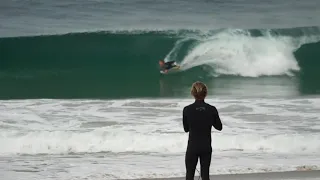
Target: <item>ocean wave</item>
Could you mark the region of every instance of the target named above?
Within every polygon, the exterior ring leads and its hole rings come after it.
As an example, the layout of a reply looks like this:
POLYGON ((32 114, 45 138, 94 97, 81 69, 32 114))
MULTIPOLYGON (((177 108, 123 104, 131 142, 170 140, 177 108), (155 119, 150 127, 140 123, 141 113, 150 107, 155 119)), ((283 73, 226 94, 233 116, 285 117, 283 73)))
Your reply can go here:
MULTIPOLYGON (((153 97, 159 95, 159 81, 165 81, 165 83, 175 82, 176 86, 181 87, 185 84, 199 78, 210 82, 212 78, 221 76, 258 78, 262 76, 292 76, 301 77, 310 81, 319 75, 317 58, 320 56, 317 50, 319 46, 320 34, 318 27, 302 27, 289 29, 253 29, 249 30, 239 29, 224 29, 208 31, 187 30, 173 31, 130 31, 73 33, 61 35, 4 38, 0 38, 0 80, 4 89, 0 89, 1 99, 10 97, 19 98, 47 98, 58 97, 62 98, 71 97, 71 94, 66 94, 67 91, 71 92, 73 87, 81 88, 84 94, 74 95, 76 97, 104 98, 115 97, 114 93, 106 82, 111 82, 120 87, 120 83, 126 87, 136 88, 142 82, 154 90, 141 93, 148 97, 153 97), (181 66, 182 71, 167 78, 160 75, 158 65, 160 59, 177 61, 181 66), (51 87, 45 92, 37 92, 37 94, 21 94, 11 89, 19 89, 22 84, 28 84, 30 89, 37 89, 45 87, 51 87), (92 91, 85 91, 87 86, 102 90, 94 95, 92 91)), ((128 94, 123 93, 123 97, 139 97, 139 88, 128 94)), ((307 88, 302 89, 314 89, 313 92, 318 92, 318 88, 310 88, 310 85, 306 84, 307 88)))
MULTIPOLYGON (((97 129, 88 132, 74 131, 33 131, 22 133, 19 131, 1 131, 0 142, 5 145, 0 147, 0 154, 4 155, 17 154, 59 154, 82 153, 112 152, 116 153, 131 152, 139 152, 167 154, 174 153, 182 153, 185 151, 186 137, 184 133, 151 133, 145 134, 141 132, 134 132, 129 128, 120 129, 113 126, 111 128, 103 129, 97 129)), ((216 152, 220 151, 224 152, 229 151, 231 152, 235 151, 262 153, 283 153, 292 154, 315 153, 320 151, 320 145, 316 143, 320 140, 320 136, 312 134, 286 134, 270 135, 266 136, 257 134, 252 134, 232 135, 225 132, 223 135, 215 134, 213 138, 213 150, 216 152)))

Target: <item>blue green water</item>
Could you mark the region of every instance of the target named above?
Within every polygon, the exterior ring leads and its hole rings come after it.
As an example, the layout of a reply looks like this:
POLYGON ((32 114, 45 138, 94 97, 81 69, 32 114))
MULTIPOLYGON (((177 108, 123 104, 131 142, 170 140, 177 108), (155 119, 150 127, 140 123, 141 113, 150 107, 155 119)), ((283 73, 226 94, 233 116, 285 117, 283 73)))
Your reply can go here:
POLYGON ((208 85, 209 93, 206 101, 216 106, 219 111, 224 127, 222 132, 213 132, 213 155, 210 174, 224 174, 280 171, 319 170, 320 158, 320 120, 320 70, 320 3, 316 0, 270 0, 264 1, 242 0, 91 0, 1 0, 0 6, 0 179, 9 180, 51 179, 58 180, 86 180, 148 178, 185 176, 184 155, 188 136, 183 130, 181 119, 182 108, 191 102, 190 85, 199 79, 208 85), (175 74, 163 75, 159 73, 158 63, 160 59, 177 61, 181 66, 181 71, 175 74))
POLYGON ((212 85, 214 81, 226 82, 235 81, 228 89, 235 89, 239 84, 263 81, 268 84, 279 83, 286 76, 291 83, 283 85, 285 89, 292 89, 296 95, 317 94, 320 88, 317 82, 319 62, 317 61, 320 56, 318 50, 320 33, 319 26, 319 3, 310 0, 301 2, 272 1, 256 3, 252 1, 163 1, 152 2, 148 1, 47 1, 42 3, 33 1, 6 1, 0 4, 0 86, 0 99, 19 98, 108 98, 153 97, 184 97, 193 81, 200 80, 212 85), (183 64, 183 71, 169 77, 160 76, 157 63, 159 59, 173 60, 183 64), (274 78, 261 79, 260 76, 270 76, 274 78))
MULTIPOLYGON (((0 99, 56 98, 106 98, 167 97, 184 97, 188 93, 190 84, 194 81, 199 80, 209 84, 211 88, 223 88, 222 84, 228 84, 232 81, 232 85, 225 86, 226 90, 237 88, 245 83, 248 89, 256 88, 257 92, 263 94, 261 91, 267 84, 271 85, 289 81, 281 85, 286 89, 290 89, 286 95, 297 95, 316 94, 320 92, 320 86, 316 78, 320 76, 318 69, 320 53, 318 50, 320 46, 318 41, 320 32, 317 27, 306 27, 304 28, 296 28, 268 30, 233 30, 225 29, 208 32, 204 34, 198 31, 160 32, 106 32, 74 33, 70 34, 1 38, 0 43, 0 80, 1 85, 0 94, 0 99), (167 75, 159 74, 158 59, 174 60, 181 64, 182 69, 179 73, 167 75), (259 88, 254 86, 261 83, 265 84, 259 88)), ((225 90, 219 91, 212 89, 211 94, 220 94, 225 90)), ((241 94, 231 92, 236 96, 241 94)), ((244 88, 243 91, 250 92, 244 88)))

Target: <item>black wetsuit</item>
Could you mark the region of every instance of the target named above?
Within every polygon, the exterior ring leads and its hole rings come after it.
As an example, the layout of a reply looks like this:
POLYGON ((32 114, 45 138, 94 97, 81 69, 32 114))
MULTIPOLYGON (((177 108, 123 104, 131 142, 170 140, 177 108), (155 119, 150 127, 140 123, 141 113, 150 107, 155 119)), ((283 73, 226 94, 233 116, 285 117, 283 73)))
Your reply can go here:
POLYGON ((220 131, 222 130, 222 124, 217 109, 213 106, 204 102, 203 100, 196 100, 194 103, 187 106, 183 109, 183 126, 185 132, 189 132, 189 136, 187 149, 185 159, 186 171, 186 180, 193 180, 197 163, 199 158, 200 158, 201 176, 202 180, 209 180, 209 171, 211 160, 212 151, 211 140, 211 134, 212 126, 216 129, 220 131))
POLYGON ((176 66, 174 63, 176 62, 174 61, 169 61, 171 62, 166 62, 162 68, 161 66, 161 70, 164 70, 162 71, 167 70, 168 70, 176 66))

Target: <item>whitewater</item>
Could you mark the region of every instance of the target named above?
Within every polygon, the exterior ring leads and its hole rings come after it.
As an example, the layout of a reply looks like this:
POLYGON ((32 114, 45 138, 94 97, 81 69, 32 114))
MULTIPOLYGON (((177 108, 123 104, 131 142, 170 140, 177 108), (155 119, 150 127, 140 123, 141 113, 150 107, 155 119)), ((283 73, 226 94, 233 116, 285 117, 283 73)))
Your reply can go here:
MULTIPOLYGON (((295 73, 317 65, 310 64, 299 66, 299 62, 307 61, 311 51, 303 51, 304 59, 296 59, 296 53, 304 45, 316 46, 320 39, 319 33, 307 33, 300 36, 275 35, 267 31, 260 36, 254 36, 250 30, 226 29, 212 34, 190 33, 177 35, 169 41, 175 42, 164 58, 167 61, 179 59, 182 69, 180 73, 167 79, 158 76, 156 68, 150 69, 155 64, 148 58, 142 60, 137 56, 141 63, 136 69, 115 75, 115 67, 133 67, 137 62, 127 58, 111 63, 105 59, 115 59, 110 48, 108 56, 93 58, 89 62, 86 57, 93 56, 98 47, 94 43, 87 49, 73 49, 69 52, 84 52, 74 58, 72 53, 61 52, 60 57, 69 57, 68 62, 50 55, 50 59, 32 59, 26 63, 15 56, 17 50, 8 56, 7 63, 21 72, 0 72, 3 84, 0 95, 7 100, 0 100, 0 179, 12 180, 21 179, 53 179, 62 180, 155 178, 181 177, 185 175, 184 155, 186 149, 188 134, 183 131, 182 122, 182 108, 193 101, 189 94, 192 79, 205 80, 209 88, 209 96, 206 101, 216 106, 219 111, 224 127, 222 132, 213 131, 213 153, 210 174, 229 174, 285 171, 320 170, 320 134, 319 115, 320 109, 320 98, 315 94, 304 94, 303 90, 313 88, 308 84, 303 88, 303 80, 295 73), (152 90, 154 95, 160 92, 160 98, 147 96, 152 90), (173 91, 169 98, 161 95, 167 91, 173 91), (202 79, 203 72, 207 72, 211 77, 202 79), (76 71, 72 68, 75 64, 83 68, 76 71), (113 97, 109 92, 110 89, 116 93, 113 97), (82 99, 73 98, 79 93, 82 99), (25 91, 16 91, 23 88, 30 89, 25 91), (194 71, 198 66, 203 71, 194 71), (47 98, 50 93, 55 99, 47 98), (65 73, 58 68, 67 69, 65 73), (28 93, 35 95, 30 99, 28 93), (9 98, 15 97, 21 100, 14 100, 9 98)), ((100 41, 113 44, 107 37, 113 38, 122 45, 139 42, 142 47, 148 39, 168 40, 163 35, 143 34, 139 38, 129 33, 126 40, 126 35, 97 33, 87 34, 75 34, 82 40, 91 36, 106 37, 100 41), (121 44, 118 39, 124 40, 121 44)), ((51 42, 48 44, 34 44, 40 47, 47 47, 29 56, 47 55, 52 49, 56 50, 66 43, 68 47, 76 47, 77 41, 71 41, 74 35, 61 35, 59 40, 54 35, 45 41, 40 37, 31 37, 33 42, 51 42)), ((138 47, 124 51, 131 57, 145 49, 138 47)), ((18 39, 6 39, 9 45, 30 42, 18 39)), ((306 80, 317 78, 312 71, 306 71, 313 75, 306 80)), ((27 52, 23 46, 19 51, 27 52)), ((318 32, 320 28, 311 28, 318 32)))
MULTIPOLYGON (((210 174, 232 174, 262 172, 295 171, 289 179, 304 179, 295 177, 301 171, 320 170, 320 85, 319 81, 320 37, 320 3, 316 0, 293 1, 285 0, 255 1, 251 0, 205 1, 179 0, 174 1, 106 0, 48 0, 44 1, 6 0, 0 2, 0 180, 98 180, 185 177, 184 157, 188 138, 182 127, 182 108, 194 101, 190 94, 190 86, 196 79, 207 83, 209 91, 206 101, 218 108, 224 128, 221 132, 212 131, 213 152, 210 170, 210 174), (161 59, 177 61, 181 66, 181 72, 166 76, 159 74, 158 62, 161 59)), ((222 178, 226 180, 239 175, 222 178)), ((253 175, 251 179, 262 179, 253 175)))
POLYGON ((302 45, 320 41, 319 28, 309 28, 313 31, 306 31, 302 33, 302 36, 294 36, 274 34, 271 30, 258 30, 263 36, 254 36, 253 33, 247 30, 239 29, 226 29, 222 31, 213 33, 185 34, 184 37, 177 41, 172 49, 165 57, 165 61, 178 61, 182 71, 185 71, 198 66, 206 67, 208 68, 202 68, 210 73, 209 74, 215 77, 222 75, 227 75, 247 77, 274 76, 280 76, 282 75, 293 76, 295 72, 299 72, 300 68, 294 54, 302 45), (184 46, 189 46, 188 51, 181 61, 179 58, 179 53, 184 46), (193 39, 194 42, 190 45, 185 45, 190 43, 193 39))
MULTIPOLYGON (((168 99, 154 100, 150 99, 104 100, 51 100, 47 99, 31 100, 12 100, 0 102, 0 157, 0 173, 8 180, 19 179, 18 174, 12 174, 12 170, 16 172, 30 172, 23 178, 30 179, 97 179, 101 178, 114 179, 122 178, 126 179, 139 178, 184 176, 184 155, 187 142, 187 135, 183 130, 181 116, 182 108, 194 100, 187 98, 185 99, 168 99)), ((213 157, 211 169, 212 174, 244 173, 312 169, 319 169, 320 135, 319 117, 320 107, 320 98, 267 99, 253 98, 240 98, 234 99, 209 97, 207 101, 216 105, 220 113, 224 127, 222 132, 213 131, 213 157)))

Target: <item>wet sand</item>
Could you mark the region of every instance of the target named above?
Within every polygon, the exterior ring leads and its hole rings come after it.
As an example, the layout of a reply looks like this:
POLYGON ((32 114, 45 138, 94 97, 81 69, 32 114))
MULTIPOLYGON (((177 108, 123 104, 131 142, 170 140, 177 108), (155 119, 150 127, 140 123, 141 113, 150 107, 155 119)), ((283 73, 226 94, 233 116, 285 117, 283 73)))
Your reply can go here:
MULTIPOLYGON (((238 174, 214 175, 213 175, 209 178, 212 180, 320 180, 320 170, 315 170, 313 171, 298 171, 278 172, 258 173, 238 174)), ((146 178, 142 180, 146 180, 148 179, 152 180, 182 180, 186 179, 184 177, 176 178, 171 178, 167 177, 169 178, 146 178)), ((200 178, 197 176, 193 179, 197 180, 200 178)))

